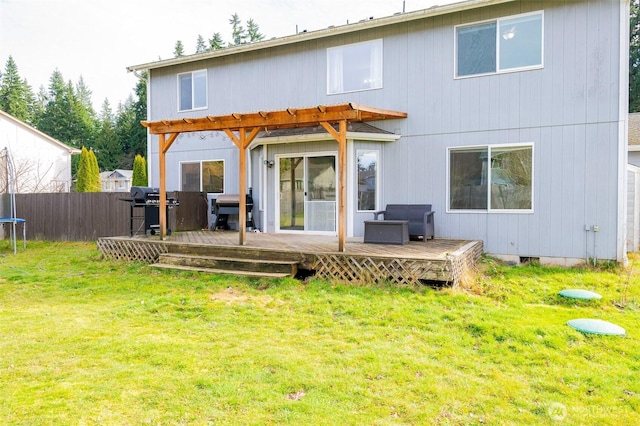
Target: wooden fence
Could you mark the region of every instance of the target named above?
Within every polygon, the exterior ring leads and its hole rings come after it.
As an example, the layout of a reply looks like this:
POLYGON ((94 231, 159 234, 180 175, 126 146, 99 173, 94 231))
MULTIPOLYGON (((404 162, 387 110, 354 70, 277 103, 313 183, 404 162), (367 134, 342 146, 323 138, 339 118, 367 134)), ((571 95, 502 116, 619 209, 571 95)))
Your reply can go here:
MULTIPOLYGON (((54 241, 94 241, 101 237, 128 236, 130 231, 130 203, 120 199, 129 197, 129 193, 58 193, 16 194, 16 216, 27 220, 27 239, 54 241)), ((207 205, 206 196, 198 192, 171 192, 167 196, 178 198, 180 205, 169 210, 169 228, 175 231, 201 230, 207 227, 207 205)), ((134 221, 134 228, 139 228, 140 222, 134 221)), ((138 216, 141 212, 133 212, 138 216)), ((141 232, 144 234, 144 226, 141 232)))

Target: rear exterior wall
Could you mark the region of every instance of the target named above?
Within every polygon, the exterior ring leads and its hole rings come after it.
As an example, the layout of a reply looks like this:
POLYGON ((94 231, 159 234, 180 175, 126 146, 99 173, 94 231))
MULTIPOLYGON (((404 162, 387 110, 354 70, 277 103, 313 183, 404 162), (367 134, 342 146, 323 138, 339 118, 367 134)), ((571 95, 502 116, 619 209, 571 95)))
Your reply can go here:
MULTIPOLYGON (((624 1, 525 0, 446 15, 177 66, 150 70, 150 120, 156 120, 351 102, 408 113, 408 119, 371 123, 402 136, 398 141, 380 144, 381 203, 431 203, 436 213, 436 238, 482 239, 486 251, 497 255, 522 257, 623 259, 624 238, 620 223, 622 201, 618 183, 624 179, 626 104, 619 100, 627 86, 620 32, 625 32, 624 1), (532 213, 447 212, 447 150, 452 146, 534 143, 534 192, 532 213), (454 78, 454 25, 540 10, 544 10, 544 65, 542 69, 459 79, 454 78), (327 96, 326 48, 379 38, 383 39, 383 89, 327 96), (177 113, 177 73, 207 69, 208 87, 208 109, 177 113), (584 229, 595 225, 600 230, 596 233, 584 229)), ((167 154, 167 190, 179 190, 179 161, 225 159, 225 192, 237 192, 237 148, 221 133, 181 135, 167 154)), ((150 137, 149 149, 152 185, 158 185, 157 137, 150 137)), ((359 218, 350 231, 356 236, 362 232, 359 218)), ((253 172, 251 185, 257 188, 259 172, 253 172)))

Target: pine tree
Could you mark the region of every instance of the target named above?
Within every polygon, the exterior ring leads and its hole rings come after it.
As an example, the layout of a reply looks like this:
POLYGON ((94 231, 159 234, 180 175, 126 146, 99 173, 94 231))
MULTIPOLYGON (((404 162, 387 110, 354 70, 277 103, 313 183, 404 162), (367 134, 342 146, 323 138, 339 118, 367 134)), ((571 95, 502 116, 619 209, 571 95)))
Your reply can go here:
POLYGON ((174 57, 179 57, 184 56, 184 47, 182 41, 178 40, 175 45, 174 48, 174 57))
POLYGON ((95 142, 95 146, 100 163, 105 170, 113 170, 117 168, 123 155, 123 150, 117 135, 113 116, 108 99, 104 100, 100 116, 100 123, 95 142))
POLYGON ((239 16, 235 12, 229 20, 232 27, 232 42, 228 45, 235 46, 245 44, 248 36, 245 29, 242 25, 239 16))
POLYGON ((247 22, 247 34, 249 41, 249 42, 253 42, 263 40, 265 36, 259 32, 259 26, 253 19, 249 19, 247 22))
POLYGON ((17 66, 11 55, 9 56, 4 71, 0 80, 0 109, 6 112, 16 118, 28 124, 34 124, 35 121, 36 107, 35 97, 31 89, 26 80, 22 80, 19 75, 17 66))
POLYGON ((209 38, 209 45, 210 45, 208 50, 216 50, 224 48, 224 42, 220 33, 216 32, 210 40, 209 38))
POLYGON ((148 186, 148 181, 146 167, 146 162, 145 158, 140 155, 136 155, 133 165, 132 186, 148 186))
POLYGON ((208 50, 204 39, 199 33, 196 44, 196 54, 205 52, 208 50))
POLYGON ((71 81, 65 83, 61 73, 57 69, 52 74, 43 112, 39 117, 37 123, 37 128, 47 134, 65 143, 75 147, 88 146, 92 146, 95 135, 96 120, 93 111, 86 108, 82 101, 77 97, 75 88, 71 81))

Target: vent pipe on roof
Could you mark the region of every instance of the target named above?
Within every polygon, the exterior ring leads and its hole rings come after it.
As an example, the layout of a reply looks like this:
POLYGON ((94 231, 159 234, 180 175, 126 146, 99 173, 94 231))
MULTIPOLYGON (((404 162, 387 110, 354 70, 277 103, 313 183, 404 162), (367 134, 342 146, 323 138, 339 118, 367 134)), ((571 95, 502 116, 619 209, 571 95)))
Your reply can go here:
POLYGON ((405 8, 406 0, 403 0, 403 4, 402 13, 405 13, 405 8))

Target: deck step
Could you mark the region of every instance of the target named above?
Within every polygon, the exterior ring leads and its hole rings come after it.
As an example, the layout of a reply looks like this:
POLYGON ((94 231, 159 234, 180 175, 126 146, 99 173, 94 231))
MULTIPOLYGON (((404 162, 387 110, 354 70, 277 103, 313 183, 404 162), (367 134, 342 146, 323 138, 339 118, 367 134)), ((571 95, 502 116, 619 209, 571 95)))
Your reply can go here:
POLYGON ((293 261, 283 261, 265 260, 257 258, 222 257, 216 256, 204 256, 188 254, 168 253, 164 253, 159 255, 158 264, 160 265, 189 267, 217 271, 232 271, 238 275, 244 275, 237 272, 249 274, 253 273, 257 276, 273 276, 271 275, 295 277, 297 271, 297 262, 293 261))
POLYGON ((163 269, 181 270, 226 275, 231 275, 254 278, 275 278, 280 279, 290 277, 290 274, 286 273, 276 273, 248 271, 234 270, 228 270, 188 266, 169 264, 158 263, 149 265, 151 267, 163 269))

